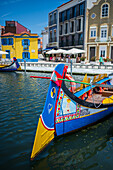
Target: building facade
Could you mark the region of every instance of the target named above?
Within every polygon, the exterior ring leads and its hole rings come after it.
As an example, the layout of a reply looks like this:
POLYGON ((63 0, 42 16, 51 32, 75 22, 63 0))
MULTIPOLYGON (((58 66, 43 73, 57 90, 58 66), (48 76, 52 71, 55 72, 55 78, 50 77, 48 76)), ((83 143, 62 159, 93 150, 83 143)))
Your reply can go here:
POLYGON ((72 48, 76 47, 77 48, 84 49, 84 45, 85 31, 85 23, 86 5, 86 1, 84 0, 72 0, 64 4, 59 7, 58 6, 59 20, 59 48, 69 49, 72 48))
POLYGON ((50 47, 57 48, 58 46, 58 42, 57 38, 58 34, 57 27, 58 29, 58 11, 56 8, 55 10, 50 12, 48 15, 48 35, 49 33, 48 42, 48 46, 50 47))
POLYGON ((46 48, 48 45, 48 27, 45 27, 44 31, 43 29, 41 33, 42 37, 42 50, 46 49, 46 48))
POLYGON ((93 56, 94 56, 99 59, 100 56, 103 56, 103 58, 108 58, 113 60, 113 11, 112 13, 113 7, 113 1, 111 0, 97 0, 97 2, 95 2, 92 8, 87 11, 88 19, 88 23, 87 46, 87 59, 90 61, 93 56))
POLYGON ((37 34, 33 34, 26 32, 25 32, 18 34, 8 33, 4 34, 1 36, 2 42, 2 50, 8 52, 8 55, 7 53, 6 58, 12 59, 11 58, 15 57, 19 60, 17 61, 22 61, 22 63, 25 59, 28 62, 37 62, 38 60, 38 36, 37 34))

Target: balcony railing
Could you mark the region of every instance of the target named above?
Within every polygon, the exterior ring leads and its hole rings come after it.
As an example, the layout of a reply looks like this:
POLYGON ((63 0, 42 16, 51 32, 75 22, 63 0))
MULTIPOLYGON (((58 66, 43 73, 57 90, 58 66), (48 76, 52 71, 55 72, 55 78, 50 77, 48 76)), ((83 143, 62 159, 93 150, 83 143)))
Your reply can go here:
POLYGON ((49 41, 49 43, 56 42, 57 42, 57 37, 53 37, 55 38, 50 38, 49 41))
POLYGON ((49 21, 49 26, 56 24, 57 24, 57 19, 56 19, 49 21))
POLYGON ((28 45, 24 45, 23 48, 23 50, 29 50, 29 46, 28 45))
POLYGON ((107 37, 109 38, 105 38, 97 37, 95 40, 95 42, 111 42, 111 36, 107 37))

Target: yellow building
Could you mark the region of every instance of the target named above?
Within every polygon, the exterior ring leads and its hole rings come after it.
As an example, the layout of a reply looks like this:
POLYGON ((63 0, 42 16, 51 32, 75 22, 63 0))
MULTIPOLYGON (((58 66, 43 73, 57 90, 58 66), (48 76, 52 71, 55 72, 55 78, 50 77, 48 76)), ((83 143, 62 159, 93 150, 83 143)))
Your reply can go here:
POLYGON ((4 34, 1 36, 2 42, 2 50, 7 52, 9 53, 5 56, 2 56, 10 59, 14 57, 15 57, 19 60, 17 61, 21 61, 21 62, 25 60, 28 62, 37 62, 38 60, 38 35, 36 34, 34 34, 26 32, 23 32, 19 34, 8 33, 4 34))

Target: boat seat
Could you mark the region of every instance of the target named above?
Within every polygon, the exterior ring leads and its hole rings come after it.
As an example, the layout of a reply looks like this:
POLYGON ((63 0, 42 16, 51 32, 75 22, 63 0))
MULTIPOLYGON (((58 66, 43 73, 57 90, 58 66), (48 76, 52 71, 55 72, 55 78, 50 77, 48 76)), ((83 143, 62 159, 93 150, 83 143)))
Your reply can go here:
POLYGON ((102 96, 108 97, 112 95, 113 95, 113 91, 102 91, 102 96))
POLYGON ((100 94, 92 94, 94 95, 89 97, 85 100, 88 102, 94 103, 92 102, 97 103, 101 103, 103 100, 104 99, 106 98, 104 97, 100 94))

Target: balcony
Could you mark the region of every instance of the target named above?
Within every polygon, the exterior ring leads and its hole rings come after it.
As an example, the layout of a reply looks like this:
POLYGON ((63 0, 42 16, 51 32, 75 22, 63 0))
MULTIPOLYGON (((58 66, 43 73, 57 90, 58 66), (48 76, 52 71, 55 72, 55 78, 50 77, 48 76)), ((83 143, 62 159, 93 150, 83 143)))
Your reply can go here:
POLYGON ((97 37, 95 40, 95 42, 111 42, 111 36, 109 36, 106 38, 97 37))
POLYGON ((28 45, 24 45, 23 48, 23 50, 29 50, 29 46, 28 45))
POLYGON ((56 19, 49 21, 49 26, 56 24, 57 24, 57 19, 56 19))
POLYGON ((55 38, 49 38, 49 43, 57 42, 57 37, 53 37, 55 38))

